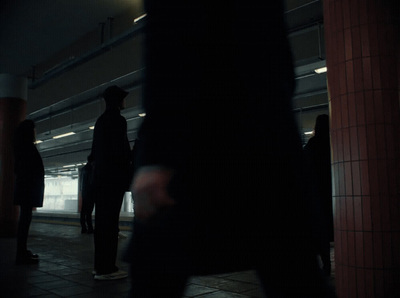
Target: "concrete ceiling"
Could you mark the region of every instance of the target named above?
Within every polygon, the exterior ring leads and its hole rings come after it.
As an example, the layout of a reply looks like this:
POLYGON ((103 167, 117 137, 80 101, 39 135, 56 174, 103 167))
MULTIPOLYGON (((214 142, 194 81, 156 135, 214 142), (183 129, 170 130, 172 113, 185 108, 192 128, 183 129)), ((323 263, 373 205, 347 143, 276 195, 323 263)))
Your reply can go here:
POLYGON ((99 23, 106 22, 108 18, 119 15, 125 11, 131 9, 134 3, 140 1, 130 0, 51 0, 2 0, 0 6, 0 73, 9 73, 19 75, 30 75, 32 66, 40 64, 64 48, 68 46, 89 32, 97 28, 99 23))
MULTIPOLYGON (((62 169, 63 165, 78 164, 84 162, 90 149, 92 133, 87 127, 93 124, 103 108, 99 96, 106 86, 115 82, 133 91, 124 115, 128 120, 129 138, 133 141, 140 122, 140 85, 142 70, 140 58, 131 58, 132 62, 128 63, 124 53, 128 47, 138 47, 140 40, 131 21, 144 12, 141 0, 19 0, 1 0, 0 5, 0 73, 8 73, 30 78, 30 89, 28 93, 28 117, 37 122, 38 138, 46 141, 37 146, 42 155, 47 173, 64 173, 70 175, 76 175, 76 168, 62 169), (113 37, 108 31, 102 45, 99 40, 101 28, 111 31, 110 18, 115 19, 115 33, 113 37), (78 133, 72 137, 55 140, 51 136, 69 131, 73 128, 78 133), (119 67, 107 68, 107 60, 119 67), (107 53, 103 50, 112 48, 114 53, 107 53), (74 80, 77 74, 81 76, 81 80, 74 80), (89 71, 93 75, 84 77, 89 71), (101 75, 105 72, 111 73, 107 76, 101 75), (119 62, 116 56, 122 57, 119 62), (113 43, 106 47, 107 43, 113 43), (127 14, 129 19, 125 20, 127 14)), ((323 29, 322 0, 286 0, 286 16, 290 40, 295 61, 297 89, 292 105, 302 132, 312 130, 316 116, 322 113, 328 113, 328 102, 326 88, 326 74, 316 74, 313 69, 325 66, 325 49, 323 29)))

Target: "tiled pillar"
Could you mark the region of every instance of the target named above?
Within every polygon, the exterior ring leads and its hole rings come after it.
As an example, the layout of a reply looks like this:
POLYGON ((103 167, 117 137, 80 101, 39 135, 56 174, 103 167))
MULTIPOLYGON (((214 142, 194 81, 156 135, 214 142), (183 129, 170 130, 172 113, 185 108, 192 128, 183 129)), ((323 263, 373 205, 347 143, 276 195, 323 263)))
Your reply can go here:
POLYGON ((21 78, 6 74, 0 74, 0 237, 6 237, 16 235, 18 216, 18 208, 13 205, 14 170, 12 143, 14 131, 19 123, 25 118, 26 110, 27 83, 25 78, 21 78))
POLYGON ((400 120, 399 97, 399 33, 394 16, 398 2, 389 0, 324 0, 324 17, 331 117, 331 138, 333 157, 333 169, 334 191, 336 285, 338 297, 400 297, 400 120))

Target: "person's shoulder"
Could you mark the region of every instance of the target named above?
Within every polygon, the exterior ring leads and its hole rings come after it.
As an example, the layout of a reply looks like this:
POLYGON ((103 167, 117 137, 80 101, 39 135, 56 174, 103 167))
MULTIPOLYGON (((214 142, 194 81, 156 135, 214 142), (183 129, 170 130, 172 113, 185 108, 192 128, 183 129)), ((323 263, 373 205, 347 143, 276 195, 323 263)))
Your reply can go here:
POLYGON ((97 119, 95 123, 95 128, 99 125, 97 124, 102 124, 100 123, 104 122, 105 115, 104 114, 104 113, 100 115, 97 119))
POLYGON ((316 140, 315 136, 314 136, 310 138, 304 148, 306 150, 307 150, 315 146, 316 142, 316 140))
POLYGON ((121 125, 126 125, 127 122, 125 117, 119 113, 114 116, 115 122, 117 122, 121 125))

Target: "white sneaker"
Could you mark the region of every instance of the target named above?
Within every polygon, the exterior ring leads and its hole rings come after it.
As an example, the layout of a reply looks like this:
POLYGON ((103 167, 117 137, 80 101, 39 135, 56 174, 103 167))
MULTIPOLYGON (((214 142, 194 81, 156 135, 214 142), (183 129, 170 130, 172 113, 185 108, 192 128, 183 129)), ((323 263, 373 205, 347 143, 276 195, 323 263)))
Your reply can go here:
POLYGON ((113 280, 122 279, 128 277, 128 273, 124 271, 120 270, 117 271, 112 273, 106 274, 96 274, 94 277, 95 280, 113 280))

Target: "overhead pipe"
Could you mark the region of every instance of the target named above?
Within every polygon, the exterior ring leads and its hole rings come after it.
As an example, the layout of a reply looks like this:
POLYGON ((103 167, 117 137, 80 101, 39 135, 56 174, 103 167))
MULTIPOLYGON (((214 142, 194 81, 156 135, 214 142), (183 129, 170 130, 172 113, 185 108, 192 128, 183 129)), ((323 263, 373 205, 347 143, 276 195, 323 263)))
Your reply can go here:
POLYGON ((318 48, 319 52, 319 58, 320 60, 324 60, 326 58, 322 56, 322 39, 321 34, 322 36, 321 28, 321 24, 319 24, 318 29, 318 38, 319 50, 318 48))
POLYGON ((43 121, 62 114, 67 113, 74 109, 87 105, 97 100, 101 99, 102 93, 107 87, 115 84, 118 85, 125 90, 129 92, 136 88, 140 87, 142 83, 144 69, 140 69, 120 77, 92 88, 81 93, 77 94, 35 111, 29 114, 29 119, 31 119, 36 123, 43 121), (75 102, 75 104, 71 104, 71 102, 75 102))
POLYGON ((109 17, 107 18, 109 30, 109 39, 112 39, 113 37, 113 23, 114 19, 113 17, 109 17))
POLYGON ((296 94, 293 96, 293 100, 294 100, 307 97, 318 95, 325 94, 327 94, 327 89, 325 88, 321 88, 323 89, 320 89, 308 92, 296 94))
POLYGON ((292 12, 293 12, 300 9, 308 6, 313 4, 317 2, 319 2, 322 0, 315 0, 307 3, 294 8, 286 11, 284 13, 286 14, 292 12))
POLYGON ((145 22, 135 24, 132 28, 117 36, 109 40, 98 47, 75 59, 66 61, 65 63, 61 63, 61 66, 50 71, 42 77, 30 83, 28 87, 31 89, 35 89, 45 83, 51 79, 56 77, 96 57, 108 51, 112 48, 128 40, 141 33, 145 26, 145 22))
POLYGON ((99 23, 100 29, 100 45, 103 45, 104 41, 104 36, 105 22, 101 22, 99 23))
POLYGON ((319 104, 311 106, 299 108, 292 109, 292 112, 296 113, 301 112, 307 111, 318 110, 320 109, 329 107, 329 104, 327 103, 322 103, 324 104, 319 104))

